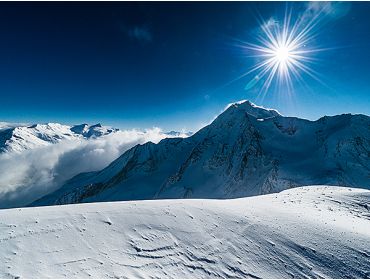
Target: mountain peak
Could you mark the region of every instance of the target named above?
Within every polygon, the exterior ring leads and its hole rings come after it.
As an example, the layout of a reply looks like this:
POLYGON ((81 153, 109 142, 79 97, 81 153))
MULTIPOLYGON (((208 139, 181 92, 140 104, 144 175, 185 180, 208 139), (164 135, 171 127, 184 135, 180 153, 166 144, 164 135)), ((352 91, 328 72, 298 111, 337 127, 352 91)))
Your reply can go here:
POLYGON ((84 123, 82 124, 72 126, 70 130, 75 133, 80 134, 81 134, 85 133, 88 129, 88 124, 84 123))
POLYGON ((102 170, 78 175, 70 180, 56 191, 36 201, 32 206, 104 201, 182 198, 233 198, 271 193, 298 186, 323 184, 330 185, 342 185, 350 187, 367 187, 368 177, 368 138, 369 116, 358 122, 343 121, 341 116, 329 117, 324 121, 310 121, 302 119, 281 116, 277 111, 258 106, 249 101, 240 101, 229 105, 212 123, 186 139, 168 139, 155 144, 138 145, 128 150, 115 161, 102 170))
POLYGON ((42 146, 48 145, 52 143, 57 143, 63 140, 69 140, 85 138, 86 139, 91 138, 95 138, 112 133, 117 132, 118 129, 103 126, 99 123, 91 126, 85 123, 77 125, 71 126, 55 123, 43 123, 39 124, 14 126, 0 126, 0 153, 12 151, 20 152, 42 146))
POLYGON ((96 123, 98 124, 91 125, 91 127, 89 128, 102 127, 101 123, 96 123))
POLYGON ((244 100, 232 103, 228 105, 227 105, 223 113, 223 114, 227 112, 242 111, 256 118, 262 118, 262 119, 274 117, 278 116, 282 116, 281 115, 277 110, 263 107, 255 104, 248 100, 244 100))

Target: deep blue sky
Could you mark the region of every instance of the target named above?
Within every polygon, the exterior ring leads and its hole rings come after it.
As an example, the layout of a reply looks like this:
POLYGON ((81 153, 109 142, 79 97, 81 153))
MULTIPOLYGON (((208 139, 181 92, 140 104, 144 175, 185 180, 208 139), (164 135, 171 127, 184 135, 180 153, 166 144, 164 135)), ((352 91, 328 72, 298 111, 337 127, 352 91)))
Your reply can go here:
MULTIPOLYGON (((245 86, 254 76, 250 75, 231 84, 227 83, 247 71, 256 62, 235 45, 235 39, 252 42, 259 27, 258 14, 266 20, 272 17, 281 21, 286 7, 285 2, 225 2, 129 3, 125 2, 97 3, 71 3, 24 3, 10 2, 0 4, 0 94, 1 100, 0 121, 23 122, 101 123, 122 128, 146 128, 157 126, 167 129, 195 130, 212 119, 230 102, 245 99, 256 101, 259 85, 252 90, 246 91, 245 86)), ((261 105, 278 109, 283 114, 315 119, 323 115, 330 115, 348 112, 370 114, 370 3, 353 2, 335 6, 320 27, 320 32, 312 43, 320 47, 334 48, 317 54, 318 63, 312 66, 321 76, 324 85, 303 74, 306 86, 295 85, 293 96, 289 98, 271 88, 261 105)), ((289 4, 296 16, 304 12, 309 4, 302 2, 289 4)))

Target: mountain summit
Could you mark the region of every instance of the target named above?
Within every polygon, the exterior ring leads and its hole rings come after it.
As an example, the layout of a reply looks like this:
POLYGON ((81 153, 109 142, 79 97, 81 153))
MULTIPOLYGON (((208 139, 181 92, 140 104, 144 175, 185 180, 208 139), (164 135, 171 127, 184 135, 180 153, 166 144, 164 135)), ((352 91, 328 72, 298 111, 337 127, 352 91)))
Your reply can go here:
POLYGON ((73 178, 58 190, 37 201, 32 205, 48 205, 87 202, 171 198, 236 198, 271 193, 299 186, 325 184, 368 188, 368 180, 370 172, 369 154, 370 138, 370 117, 363 115, 353 115, 347 114, 330 117, 324 117, 316 121, 281 116, 276 110, 262 108, 247 101, 232 104, 211 123, 190 137, 165 139, 156 144, 151 142, 133 147, 101 171, 81 174, 73 178))
POLYGON ((273 109, 263 108, 265 107, 255 105, 255 104, 247 100, 243 100, 241 101, 229 104, 224 111, 229 111, 229 114, 230 113, 234 111, 241 111, 247 113, 247 114, 256 118, 260 118, 263 119, 272 117, 281 116, 281 115, 277 110, 273 109))

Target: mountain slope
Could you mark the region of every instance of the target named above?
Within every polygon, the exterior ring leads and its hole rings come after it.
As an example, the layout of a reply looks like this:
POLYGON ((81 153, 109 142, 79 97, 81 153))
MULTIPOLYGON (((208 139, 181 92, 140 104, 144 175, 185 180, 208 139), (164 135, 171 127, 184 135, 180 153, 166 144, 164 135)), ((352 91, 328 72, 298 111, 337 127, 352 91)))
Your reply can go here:
POLYGON ((102 171, 78 175, 57 191, 37 201, 32 205, 48 205, 84 202, 171 198, 232 198, 271 193, 298 186, 316 184, 338 185, 368 188, 370 173, 370 117, 362 115, 343 115, 331 117, 324 117, 316 121, 281 116, 277 111, 260 107, 248 102, 233 104, 228 108, 209 125, 186 139, 178 138, 161 140, 158 144, 148 143, 133 147, 102 171))
POLYGON ((0 246, 1 278, 127 278, 288 278, 370 278, 370 231, 370 191, 366 190, 335 187, 310 186, 297 188, 276 194, 231 200, 168 200, 97 203, 34 208, 0 210, 0 246))
POLYGON ((119 131, 117 129, 101 126, 103 125, 98 124, 90 126, 86 124, 84 124, 73 126, 62 125, 57 123, 50 123, 46 124, 37 124, 29 126, 19 126, 9 127, 9 125, 1 129, 0 130, 0 153, 9 152, 22 152, 22 151, 60 142, 62 140, 72 140, 84 138, 98 137, 119 131))

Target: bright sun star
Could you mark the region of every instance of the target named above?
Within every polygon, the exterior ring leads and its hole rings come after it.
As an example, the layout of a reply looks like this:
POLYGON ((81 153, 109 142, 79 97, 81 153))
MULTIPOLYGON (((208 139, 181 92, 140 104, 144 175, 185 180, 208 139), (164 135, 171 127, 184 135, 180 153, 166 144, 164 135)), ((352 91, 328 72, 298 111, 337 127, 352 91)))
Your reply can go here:
POLYGON ((242 76, 245 76, 251 73, 255 73, 255 77, 263 81, 261 92, 265 94, 270 87, 275 77, 280 88, 287 92, 292 86, 292 80, 293 76, 297 80, 303 82, 302 74, 304 73, 318 80, 316 73, 310 66, 314 60, 313 53, 323 49, 312 49, 312 40, 315 36, 315 29, 318 26, 320 13, 310 19, 309 21, 302 17, 294 23, 291 23, 291 13, 287 12, 282 23, 272 19, 261 23, 261 27, 262 31, 259 37, 257 37, 257 43, 243 43, 242 47, 247 55, 252 57, 257 58, 258 62, 247 72, 242 76))
POLYGON ((284 46, 281 46, 274 51, 274 55, 277 61, 281 64, 285 64, 289 59, 291 55, 291 51, 288 47, 284 46))

